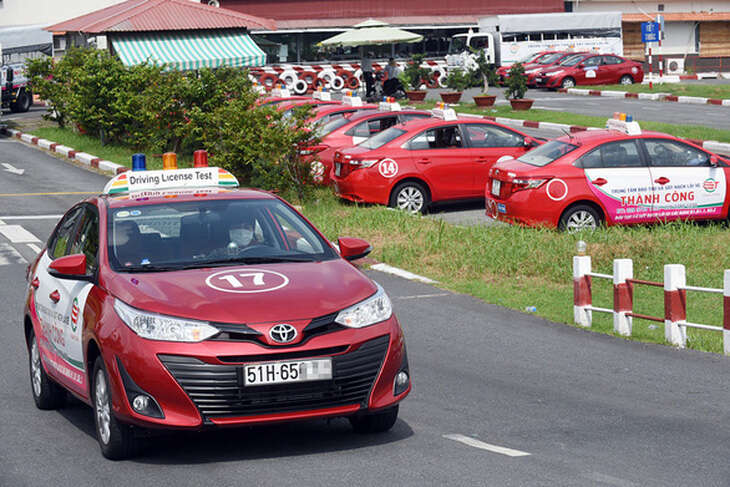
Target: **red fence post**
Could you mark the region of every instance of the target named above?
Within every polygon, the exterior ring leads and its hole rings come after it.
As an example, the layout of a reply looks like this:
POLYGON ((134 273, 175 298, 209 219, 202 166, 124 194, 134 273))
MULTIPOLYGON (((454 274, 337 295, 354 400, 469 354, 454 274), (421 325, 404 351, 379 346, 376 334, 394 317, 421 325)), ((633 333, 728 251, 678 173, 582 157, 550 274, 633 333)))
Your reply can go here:
POLYGON ((684 348, 686 344, 686 327, 680 325, 686 322, 686 279, 685 266, 678 264, 664 265, 664 296, 665 318, 665 338, 668 342, 681 348, 684 348))
POLYGON ((633 264, 631 259, 614 259, 613 264, 613 276, 614 294, 613 315, 614 331, 620 335, 625 336, 631 336, 632 330, 632 317, 626 314, 633 312, 633 301, 632 284, 626 281, 633 278, 633 264))
POLYGON ((723 301, 724 304, 723 308, 723 347, 725 355, 730 355, 730 270, 724 270, 723 301))
POLYGON ((592 304, 591 285, 591 268, 591 256, 573 256, 573 263, 574 299, 574 320, 577 325, 585 327, 591 327, 592 321, 592 312, 590 308, 592 304))

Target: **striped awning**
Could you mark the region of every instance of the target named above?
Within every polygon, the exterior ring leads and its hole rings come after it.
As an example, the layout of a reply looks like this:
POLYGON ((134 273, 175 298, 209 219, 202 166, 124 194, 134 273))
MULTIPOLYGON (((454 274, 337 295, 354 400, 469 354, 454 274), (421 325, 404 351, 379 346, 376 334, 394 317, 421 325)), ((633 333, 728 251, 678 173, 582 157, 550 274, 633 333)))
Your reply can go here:
POLYGON ((115 51, 125 66, 130 66, 148 63, 165 66, 165 70, 192 70, 206 67, 213 68, 224 66, 237 67, 262 66, 266 61, 266 55, 245 32, 238 31, 218 32, 212 31, 198 32, 143 33, 115 35, 111 39, 115 51))

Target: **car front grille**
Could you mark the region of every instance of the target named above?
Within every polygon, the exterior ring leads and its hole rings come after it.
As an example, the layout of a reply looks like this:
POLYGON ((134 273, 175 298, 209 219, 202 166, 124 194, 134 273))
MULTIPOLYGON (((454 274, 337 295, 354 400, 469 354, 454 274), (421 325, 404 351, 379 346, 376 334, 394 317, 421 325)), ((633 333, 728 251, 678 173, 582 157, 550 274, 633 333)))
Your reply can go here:
MULTIPOLYGON (((209 364, 192 357, 160 355, 160 359, 195 404, 204 419, 231 417, 239 417, 312 410, 357 404, 366 405, 370 391, 381 367, 389 344, 389 336, 385 335, 364 343, 357 350, 332 357, 333 373, 332 380, 244 387, 244 367, 240 365, 221 365, 209 364)), ((287 359, 281 354, 277 354, 277 359, 287 359)))

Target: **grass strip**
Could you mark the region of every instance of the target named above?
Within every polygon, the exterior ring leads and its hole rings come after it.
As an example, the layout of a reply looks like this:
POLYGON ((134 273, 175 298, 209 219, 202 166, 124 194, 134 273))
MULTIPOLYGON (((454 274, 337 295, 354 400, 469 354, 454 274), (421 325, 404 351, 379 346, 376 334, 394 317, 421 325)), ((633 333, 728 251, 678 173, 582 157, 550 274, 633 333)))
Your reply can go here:
MULTIPOLYGON (((51 127, 39 127, 32 131, 33 135, 50 140, 65 146, 71 147, 78 151, 85 152, 101 158, 124 166, 131 167, 131 156, 136 151, 122 146, 110 144, 102 145, 98 138, 88 135, 83 135, 76 132, 69 128, 51 127)), ((147 154, 147 169, 162 169, 162 161, 161 154, 153 155, 147 154)), ((192 164, 192 157, 188 155, 183 156, 178 155, 178 163, 179 167, 190 167, 192 164)))
MULTIPOLYGON (((595 272, 612 273, 613 258, 633 258, 635 278, 662 281, 664 264, 679 263, 686 265, 688 284, 722 288, 722 269, 730 268, 730 255, 725 251, 730 243, 730 232, 725 224, 693 224, 680 222, 654 226, 614 227, 578 234, 561 233, 551 230, 502 225, 490 227, 460 227, 429 218, 411 215, 377 206, 366 206, 340 202, 327 189, 318 191, 314 200, 303 204, 303 212, 332 240, 340 236, 353 236, 367 239, 374 247, 373 258, 437 280, 443 288, 472 295, 485 301, 518 310, 531 306, 537 306, 537 315, 553 321, 573 324, 572 257, 579 239, 586 240, 595 272)), ((688 321, 722 325, 722 296, 692 292, 688 298, 688 321)), ((635 312, 663 317, 664 310, 662 289, 635 286, 635 312)), ((718 353, 722 353, 722 333, 689 329, 688 348, 718 353)), ((634 323, 632 340, 665 344, 663 325, 636 319, 634 323)), ((613 291, 610 281, 595 279, 593 289, 594 305, 612 308, 613 291)), ((594 313, 593 330, 613 335, 612 316, 594 313)))
MULTIPOLYGON (((588 127, 605 127, 607 117, 583 115, 567 112, 562 112, 549 110, 533 109, 525 111, 513 111, 510 106, 502 105, 486 108, 481 108, 471 103, 464 103, 454 106, 456 111, 463 113, 545 122, 549 122, 588 127)), ((692 125, 679 125, 649 121, 642 121, 638 119, 643 130, 657 131, 688 139, 711 140, 730 143, 730 130, 725 130, 692 125)), ((417 107, 423 109, 431 109, 435 105, 434 101, 429 103, 418 104, 417 107)))
POLYGON ((655 83, 651 89, 648 84, 618 85, 604 85, 580 87, 585 89, 598 90, 623 91, 634 93, 668 93, 678 96, 690 96, 706 98, 723 99, 730 99, 730 84, 667 83, 655 83))

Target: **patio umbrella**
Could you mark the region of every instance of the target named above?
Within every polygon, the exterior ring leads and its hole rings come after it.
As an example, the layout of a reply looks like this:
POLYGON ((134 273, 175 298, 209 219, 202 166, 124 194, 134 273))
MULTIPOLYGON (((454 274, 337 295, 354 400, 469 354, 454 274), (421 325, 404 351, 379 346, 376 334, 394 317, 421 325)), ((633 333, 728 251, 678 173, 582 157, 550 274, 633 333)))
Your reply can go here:
POLYGON ((386 23, 376 20, 370 19, 356 25, 351 29, 324 40, 317 44, 320 46, 357 46, 420 42, 424 38, 421 35, 393 27, 386 23))

